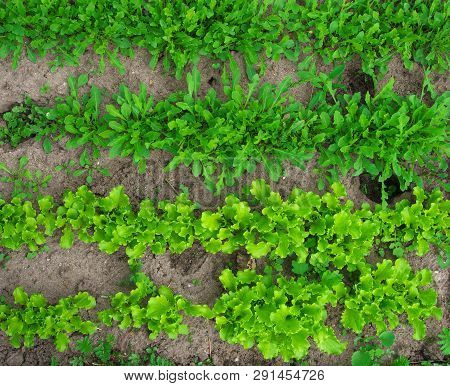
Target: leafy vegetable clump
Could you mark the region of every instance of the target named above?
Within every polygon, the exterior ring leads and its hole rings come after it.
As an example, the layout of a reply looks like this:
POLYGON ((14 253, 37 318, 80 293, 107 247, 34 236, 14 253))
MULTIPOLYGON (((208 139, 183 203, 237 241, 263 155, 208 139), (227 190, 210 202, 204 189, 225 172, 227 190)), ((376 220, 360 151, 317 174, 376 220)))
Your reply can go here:
POLYGON ((429 180, 431 176, 438 177, 437 181, 448 190, 442 182, 446 180, 447 158, 450 153, 448 142, 447 123, 450 100, 448 92, 438 97, 430 107, 415 95, 401 97, 393 91, 394 78, 373 98, 368 92, 365 96, 358 93, 351 95, 338 95, 337 99, 339 108, 334 110, 325 105, 318 108, 322 123, 314 127, 311 133, 322 137, 316 148, 319 155, 319 166, 335 180, 338 171, 342 176, 351 173, 356 176, 366 172, 382 184, 383 201, 387 198, 385 183, 391 176, 396 176, 400 183, 400 190, 405 191, 412 185, 423 187, 424 179, 429 180), (429 170, 424 173, 424 178, 419 175, 415 169, 418 165, 429 170))
POLYGON ((38 136, 40 140, 43 137, 41 133, 48 131, 49 120, 46 115, 51 108, 38 106, 30 97, 26 96, 24 100, 21 104, 15 106, 9 111, 2 114, 2 119, 6 122, 7 126, 5 127, 0 125, 0 145, 7 143, 15 148, 23 141, 31 137, 38 136))
POLYGON ((149 339, 155 339, 160 333, 165 332, 169 338, 174 339, 179 335, 187 335, 189 331, 187 324, 183 324, 183 316, 180 311, 185 311, 192 315, 199 316, 212 317, 212 313, 207 306, 197 305, 192 305, 180 295, 174 295, 170 288, 162 286, 157 289, 147 276, 141 273, 136 276, 136 288, 131 291, 128 295, 120 292, 112 296, 111 301, 111 308, 100 312, 99 315, 99 320, 107 326, 112 326, 113 322, 118 322, 120 329, 135 328, 139 328, 146 325, 150 333, 149 339))
POLYGON ((231 343, 238 343, 247 349, 256 344, 266 360, 281 355, 286 362, 292 359, 300 359, 307 355, 310 345, 308 338, 313 338, 319 349, 329 354, 341 354, 347 345, 337 339, 332 328, 325 324, 327 316, 326 305, 336 306, 338 300, 345 295, 346 289, 339 274, 328 271, 324 273, 320 282, 308 282, 305 278, 293 279, 287 279, 282 276, 277 276, 275 284, 270 271, 262 276, 250 270, 240 271, 235 275, 229 270, 223 270, 220 279, 226 291, 216 302, 213 309, 216 315, 216 326, 222 339, 231 343))
POLYGON ((168 2, 157 0, 122 1, 111 6, 109 0, 54 0, 27 0, 25 6, 22 0, 5 0, 0 6, 0 59, 12 54, 13 67, 17 67, 22 52, 26 51, 28 59, 34 62, 48 53, 56 55, 51 64, 55 67, 65 64, 77 65, 82 54, 90 47, 100 56, 100 70, 105 69, 105 58, 123 73, 125 69, 119 55, 134 56, 134 47, 143 47, 151 54, 150 66, 155 66, 161 57, 165 69, 173 69, 177 78, 181 78, 184 67, 202 55, 217 60, 228 60, 233 50, 242 53, 250 73, 262 54, 277 61, 281 55, 296 61, 301 51, 318 53, 325 62, 349 60, 356 55, 361 56, 364 71, 373 76, 387 71, 387 64, 394 54, 399 54, 408 68, 412 68, 413 61, 438 70, 448 69, 448 42, 449 24, 446 17, 448 12, 446 3, 438 0, 369 1, 363 0, 348 2, 344 0, 326 1, 308 0, 300 4, 292 0, 267 0, 263 2, 256 0, 177 0, 168 2))
POLYGON ((406 260, 401 258, 395 261, 385 260, 381 263, 377 264, 377 268, 366 272, 361 275, 359 282, 355 287, 355 293, 349 295, 345 302, 345 310, 342 316, 342 325, 360 334, 366 324, 371 323, 376 325, 378 335, 388 329, 395 329, 399 324, 399 315, 406 314, 410 325, 414 328, 414 339, 420 340, 424 338, 426 334, 425 320, 430 317, 437 319, 442 319, 442 310, 436 306, 437 300, 437 292, 431 288, 421 288, 431 284, 432 276, 430 269, 424 269, 414 274, 406 260))
POLYGON ((17 250, 25 246, 32 252, 39 250, 46 242, 46 237, 51 236, 57 228, 56 225, 56 218, 54 210, 54 203, 53 198, 49 196, 45 196, 38 201, 39 214, 35 209, 30 201, 24 201, 19 197, 15 197, 8 203, 0 198, 0 245, 8 249, 17 250))
POLYGON ((340 269, 346 267, 349 271, 364 270, 366 266, 365 258, 376 244, 389 248, 398 256, 403 249, 424 254, 431 243, 445 249, 448 245, 449 231, 448 216, 450 209, 449 201, 444 199, 438 190, 427 197, 422 189, 415 189, 416 204, 405 200, 396 204, 394 208, 378 205, 373 212, 367 204, 356 210, 352 201, 343 199, 346 193, 342 185, 334 183, 333 193, 317 194, 295 189, 285 201, 262 180, 252 182, 250 201, 245 201, 231 194, 226 198, 224 206, 218 208, 215 212, 198 210, 199 205, 189 200, 186 194, 181 194, 174 202, 162 201, 156 204, 147 199, 142 201, 137 211, 132 208, 130 201, 121 186, 114 188, 107 197, 96 196, 84 185, 75 192, 67 191, 63 199, 63 205, 55 209, 53 197, 45 197, 38 201, 39 213, 31 202, 13 198, 10 203, 0 199, 0 246, 15 250, 25 246, 34 252, 58 229, 62 229, 61 247, 68 249, 72 246, 76 236, 82 241, 88 243, 98 243, 99 249, 110 254, 124 247, 131 263, 136 265, 149 247, 154 254, 164 253, 167 249, 176 254, 189 249, 196 240, 210 253, 232 253, 244 247, 252 258, 268 257, 277 267, 289 256, 294 257, 295 264, 309 264, 319 273, 333 267, 340 269))
MULTIPOLYGON (((339 93, 331 79, 334 75, 312 75, 306 71, 299 71, 301 77, 305 73, 317 89, 306 106, 285 94, 296 84, 288 77, 278 85, 261 84, 257 74, 253 75, 246 91, 240 85, 241 72, 233 59, 230 63, 231 76, 223 70, 224 99, 219 98, 211 87, 204 97, 199 97, 200 73, 196 67, 187 77, 188 90, 175 93, 160 101, 148 96, 146 87, 142 84, 137 95, 122 85, 114 103, 106 105, 106 114, 100 113, 102 95, 98 87, 92 86, 88 93, 81 95, 79 89, 89 81, 86 75, 68 79, 70 95, 59 99, 54 107, 45 109, 45 114, 32 114, 24 121, 21 113, 14 110, 8 113, 5 139, 16 145, 18 141, 33 136, 43 141, 44 150, 51 151, 53 140, 69 137, 66 148, 84 147, 79 164, 89 167, 99 156, 100 148, 108 148, 111 157, 131 157, 141 173, 145 171, 152 151, 162 150, 172 155, 172 160, 165 166, 167 171, 182 165, 191 168, 193 175, 202 178, 209 190, 219 193, 227 186, 231 186, 246 173, 254 172, 258 164, 262 164, 271 180, 278 181, 283 174, 283 161, 301 167, 316 154, 320 188, 325 187, 325 179, 332 183, 342 176, 367 174, 382 185, 383 202, 387 201, 386 182, 393 176, 399 180, 400 190, 404 191, 413 186, 423 187, 426 182, 437 181, 446 191, 450 188, 445 182, 449 152, 447 128, 449 100, 449 92, 437 97, 431 107, 416 96, 403 97, 395 94, 392 80, 375 96, 357 94, 339 93), (417 165, 428 171, 418 173, 417 165)), ((88 172, 88 184, 92 177, 92 170, 88 172)))
MULTIPOLYGON (((231 343, 241 344, 245 348, 249 348, 256 344, 266 359, 282 356, 283 360, 300 359, 307 355, 310 344, 307 338, 312 337, 320 350, 330 354, 339 354, 346 348, 346 343, 338 341, 333 329, 325 325, 327 314, 327 306, 335 306, 342 302, 345 306, 341 319, 342 326, 359 334, 367 324, 373 324, 377 329, 377 333, 385 346, 390 346, 393 342, 393 334, 387 330, 395 329, 399 324, 399 317, 406 313, 409 324, 414 328, 414 339, 421 340, 426 336, 425 320, 431 317, 440 320, 442 316, 442 310, 436 306, 437 294, 433 288, 423 288, 431 283, 431 270, 425 269, 413 274, 409 264, 403 258, 395 261, 385 260, 374 268, 369 265, 353 285, 353 290, 343 282, 343 276, 337 272, 325 271, 319 281, 304 277, 288 279, 280 275, 273 276, 271 270, 266 270, 265 275, 259 275, 251 270, 239 271, 234 275, 228 268, 222 272, 220 279, 226 291, 216 302, 213 309, 216 320, 216 326, 222 339, 231 343)), ((355 361, 369 360, 374 353, 363 352, 356 355, 355 361)))
POLYGON ((95 332, 97 328, 93 322, 84 320, 78 313, 82 310, 88 310, 94 308, 96 304, 95 299, 86 292, 81 292, 74 296, 63 298, 59 300, 57 304, 53 305, 49 305, 43 294, 36 294, 28 295, 22 287, 17 287, 14 291, 14 302, 16 306, 10 306, 5 303, 0 303, 0 329, 10 338, 10 342, 13 347, 18 348, 23 344, 26 347, 33 347, 36 336, 42 339, 48 339, 52 338, 58 351, 65 351, 70 343, 69 335, 75 332, 83 334, 91 334, 95 332))
MULTIPOLYGON (((366 260, 374 245, 391 249, 394 255, 401 256, 404 250, 424 254, 432 243, 443 249, 449 244, 449 203, 437 189, 428 195, 420 188, 414 188, 415 202, 401 201, 393 207, 378 205, 373 211, 367 204, 356 210, 352 201, 345 199, 346 191, 340 183, 332 184, 332 191, 322 195, 295 189, 285 200, 263 180, 256 180, 252 184, 247 202, 231 194, 215 212, 199 209, 199 205, 189 200, 186 194, 181 194, 174 202, 143 200, 136 211, 121 186, 116 187, 105 197, 97 196, 85 186, 65 193, 62 205, 57 208, 51 196, 42 197, 35 205, 16 196, 9 202, 0 199, 0 247, 16 250, 25 246, 36 252, 56 230, 62 230, 61 248, 71 248, 76 237, 87 243, 97 243, 101 250, 111 254, 123 247, 128 257, 135 288, 128 293, 120 292, 111 296, 111 306, 98 314, 99 321, 108 326, 116 324, 123 329, 147 326, 150 340, 165 332, 172 339, 188 333, 188 327, 183 321, 185 315, 214 319, 222 339, 248 348, 256 345, 267 359, 280 356, 285 360, 300 359, 307 354, 311 337, 322 351, 336 355, 345 349, 345 344, 337 339, 334 330, 325 323, 328 309, 343 303, 342 326, 360 333, 367 324, 374 324, 379 335, 396 327, 404 313, 414 330, 414 339, 422 339, 425 335, 425 320, 432 317, 440 320, 443 311, 436 306, 437 295, 434 289, 427 287, 431 282, 431 272, 427 269, 413 273, 406 259, 384 260, 373 268, 366 260), (276 273, 267 267, 263 276, 252 270, 238 271, 235 275, 229 270, 224 270, 220 278, 226 291, 217 301, 212 310, 206 305, 193 304, 167 287, 157 288, 145 274, 140 272, 141 260, 148 248, 157 255, 168 250, 178 254, 191 247, 197 241, 210 253, 231 253, 245 248, 251 258, 267 257, 268 266, 276 268, 276 273), (292 270, 287 278, 280 273, 288 257, 292 258, 292 270)), ((10 336, 13 346, 32 345, 36 335, 44 339, 53 337, 58 350, 65 350, 71 332, 92 333, 97 327, 91 322, 85 322, 78 315, 78 310, 94 308, 95 300, 86 293, 62 299, 54 306, 49 306, 41 294, 28 296, 19 286, 14 293, 16 308, 0 303, 0 329, 10 336)))

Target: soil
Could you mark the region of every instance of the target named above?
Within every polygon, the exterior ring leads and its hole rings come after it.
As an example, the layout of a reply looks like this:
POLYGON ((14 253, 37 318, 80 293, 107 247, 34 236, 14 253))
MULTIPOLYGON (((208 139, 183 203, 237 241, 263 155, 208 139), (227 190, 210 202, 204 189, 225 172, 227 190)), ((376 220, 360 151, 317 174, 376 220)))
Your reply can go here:
MULTIPOLYGON (((364 173, 359 176, 359 178, 361 189, 367 198, 374 202, 378 203, 382 203, 382 184, 367 173, 364 173)), ((405 193, 401 191, 400 187, 400 183, 397 177, 393 175, 385 181, 385 186, 388 197, 387 202, 391 203, 396 197, 405 193)))
MULTIPOLYGON (((70 251, 60 249, 56 237, 48 242, 49 251, 41 253, 32 260, 27 260, 24 251, 10 253, 11 259, 0 272, 0 293, 10 299, 13 289, 20 285, 30 292, 42 292, 50 301, 82 291, 88 291, 98 299, 97 312, 108 305, 108 295, 129 289, 127 280, 129 272, 124 251, 109 255, 99 252, 95 245, 87 245, 78 241, 70 251)), ((133 91, 137 91, 140 82, 146 84, 150 92, 158 99, 186 87, 184 79, 179 81, 164 72, 160 65, 153 71, 148 66, 148 56, 142 51, 138 51, 134 59, 123 59, 128 72, 122 75, 108 65, 103 75, 97 72, 97 57, 89 52, 83 57, 78 67, 67 67, 51 72, 46 60, 33 64, 23 57, 17 70, 12 70, 10 60, 0 60, 0 113, 7 111, 27 95, 41 104, 51 103, 55 98, 66 94, 68 76, 90 73, 89 85, 94 83, 110 92, 116 92, 120 83, 128 84, 133 91), (43 85, 49 85, 49 91, 42 96, 40 90, 43 85)), ((213 208, 221 203, 225 194, 238 191, 253 179, 266 176, 260 167, 251 175, 244 176, 235 187, 226 189, 219 198, 206 190, 200 178, 195 178, 187 168, 181 167, 167 174, 163 169, 170 159, 169 155, 162 152, 153 152, 145 174, 138 174, 137 169, 130 159, 110 159, 105 150, 98 162, 112 173, 110 177, 95 175, 92 188, 95 193, 105 195, 116 185, 123 185, 134 204, 147 197, 154 199, 172 199, 181 191, 180 184, 188 188, 192 199, 200 203, 202 208, 213 208)), ((102 330, 95 339, 112 332, 116 337, 117 345, 122 351, 141 352, 151 345, 157 345, 159 354, 184 366, 210 357, 215 365, 233 365, 282 364, 281 360, 265 361, 257 349, 244 350, 241 346, 228 344, 220 339, 212 321, 196 318, 186 318, 191 334, 173 341, 162 335, 151 343, 144 330, 121 331, 116 328, 102 330)), ((200 247, 196 245, 191 249, 179 255, 168 253, 156 257, 148 252, 144 259, 144 270, 157 285, 168 285, 176 292, 195 302, 211 305, 223 290, 217 276, 226 267, 243 265, 241 255, 208 254, 200 247)), ((51 174, 54 178, 43 192, 60 198, 66 189, 75 189, 84 182, 82 177, 77 178, 55 171, 55 166, 79 156, 80 150, 66 150, 64 141, 60 142, 50 155, 45 154, 40 143, 30 139, 13 150, 7 145, 0 146, 0 161, 14 168, 19 157, 26 155, 29 159, 29 170, 42 170, 44 175, 51 174)), ((428 339, 420 342, 413 340, 411 328, 403 326, 397 329, 394 350, 415 360, 443 360, 435 338, 445 325, 449 325, 449 307, 445 307, 445 316, 442 322, 427 321, 428 339)), ((12 349, 4 334, 0 332, 0 365, 48 365, 53 356, 62 364, 67 364, 74 352, 57 353, 51 341, 36 341, 35 348, 12 349)), ((349 343, 347 349, 340 357, 321 353, 313 343, 306 361, 309 365, 349 365, 353 349, 354 334, 344 334, 339 327, 340 309, 329 309, 328 324, 336 327, 338 336, 349 343)), ((271 186, 286 197, 294 186, 317 192, 317 177, 313 171, 315 163, 313 158, 303 170, 286 163, 285 176, 271 186)), ((415 269, 431 267, 433 274, 433 286, 438 290, 440 306, 446 304, 449 294, 449 272, 441 270, 436 265, 437 252, 433 250, 423 257, 410 256, 409 260, 415 269)), ((397 79, 395 88, 400 94, 420 93, 423 74, 417 69, 411 72, 404 69, 399 59, 395 58, 390 65, 388 73, 378 88, 392 76, 397 79)), ((344 73, 343 81, 352 92, 374 92, 374 86, 359 72, 357 60, 349 63, 344 73)), ((288 75, 295 77, 296 65, 286 60, 268 63, 263 80, 276 83, 288 75)), ((221 92, 220 70, 213 70, 210 61, 203 59, 199 65, 202 76, 202 96, 210 86, 221 92)), ((360 190, 361 179, 348 177, 343 180, 350 197, 358 207, 363 202, 374 203, 376 196, 368 197, 360 190)), ((292 96, 304 102, 308 100, 312 91, 308 86, 302 85, 292 91, 292 96)), ((448 90, 448 79, 436 74, 436 90, 448 90)), ((10 193, 9 187, 0 183, 0 194, 7 197, 10 193)), ((366 334, 374 334, 373 330, 367 327, 366 334)))
POLYGON ((373 97, 375 93, 375 88, 374 83, 371 77, 363 72, 361 68, 361 62, 359 58, 355 58, 347 64, 343 73, 343 84, 347 86, 347 89, 350 94, 360 93, 363 99, 367 92, 373 97))

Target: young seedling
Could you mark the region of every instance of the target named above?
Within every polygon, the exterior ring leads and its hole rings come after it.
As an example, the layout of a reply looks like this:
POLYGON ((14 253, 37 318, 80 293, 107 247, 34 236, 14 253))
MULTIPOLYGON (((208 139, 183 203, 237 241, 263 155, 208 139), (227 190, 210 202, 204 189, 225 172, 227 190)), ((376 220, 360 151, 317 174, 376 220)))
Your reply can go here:
POLYGON ((6 263, 12 258, 9 255, 4 253, 0 252, 0 266, 2 269, 6 269, 6 263))
POLYGON ((33 251, 27 252, 26 257, 28 260, 32 260, 33 259, 37 256, 42 253, 48 252, 49 250, 49 249, 48 245, 42 245, 37 251, 33 251))
POLYGON ((87 185, 92 185, 94 176, 94 173, 99 173, 105 176, 110 176, 110 173, 108 169, 100 167, 97 161, 98 157, 93 151, 90 155, 87 150, 84 150, 80 156, 79 162, 72 160, 67 161, 62 164, 55 167, 56 170, 65 172, 68 176, 79 177, 84 176, 86 181, 87 185))
POLYGON ((25 155, 19 159, 18 166, 14 169, 10 169, 4 163, 0 163, 0 172, 4 172, 2 176, 0 173, 0 182, 6 183, 12 185, 12 190, 11 197, 18 197, 25 200, 30 200, 41 197, 41 190, 46 188, 52 179, 51 175, 43 176, 43 172, 39 170, 32 172, 27 167, 29 160, 25 155))
POLYGON ((39 91, 41 95, 45 95, 46 94, 50 91, 50 87, 48 83, 45 83, 44 85, 40 87, 39 91))
POLYGON ((442 354, 445 356, 450 356, 450 329, 445 327, 444 327, 442 331, 438 336, 440 339, 438 343, 439 343, 441 350, 442 354))
POLYGON ((391 348, 395 340, 395 335, 390 331, 385 331, 378 336, 380 337, 369 337, 365 338, 359 337, 355 338, 354 345, 359 347, 358 350, 353 353, 352 358, 352 366, 374 366, 381 365, 385 362, 387 358, 392 357, 394 353, 391 348))
POLYGON ((145 354, 129 353, 123 353, 114 349, 115 338, 112 334, 108 334, 105 338, 95 343, 92 338, 86 336, 76 342, 76 350, 80 355, 73 357, 70 361, 71 366, 84 366, 88 365, 101 366, 170 366, 174 364, 171 361, 158 355, 155 347, 149 347, 145 350, 145 354))

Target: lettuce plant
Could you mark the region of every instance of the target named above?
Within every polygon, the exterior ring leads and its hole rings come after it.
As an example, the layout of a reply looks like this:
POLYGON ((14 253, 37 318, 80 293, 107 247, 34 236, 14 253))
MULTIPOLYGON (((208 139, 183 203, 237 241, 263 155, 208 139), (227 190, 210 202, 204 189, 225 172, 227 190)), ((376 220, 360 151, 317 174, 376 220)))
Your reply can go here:
POLYGON ((160 333, 165 332, 169 338, 174 339, 179 335, 184 335, 188 334, 189 330, 187 325, 183 323, 183 316, 181 312, 185 310, 189 315, 198 316, 212 317, 212 313, 207 306, 197 305, 193 305, 189 302, 179 295, 174 295, 172 291, 166 286, 162 286, 157 289, 148 277, 142 273, 137 273, 135 283, 136 287, 128 295, 120 292, 111 297, 111 308, 98 312, 99 320, 107 326, 112 326, 115 321, 121 329, 134 328, 139 328, 145 325, 150 332, 149 339, 155 339, 160 333))
POLYGON ((26 347, 33 347, 36 336, 42 339, 48 339, 52 338, 58 351, 65 351, 70 343, 69 335, 76 332, 83 334, 91 334, 95 332, 97 328, 95 324, 91 321, 85 320, 79 315, 80 311, 94 308, 96 304, 95 299, 86 292, 81 292, 76 295, 60 299, 56 305, 49 305, 43 294, 36 294, 28 295, 22 287, 17 287, 13 292, 15 306, 11 306, 5 303, 0 303, 0 329, 10 338, 10 342, 13 347, 18 348, 22 346, 22 344, 26 347))
POLYGON ((222 271, 220 279, 226 291, 216 302, 213 309, 216 316, 216 326, 222 339, 231 343, 240 344, 247 349, 256 345, 266 359, 274 358, 280 355, 286 362, 293 359, 298 360, 306 356, 310 347, 309 338, 312 338, 320 350, 330 354, 341 354, 344 350, 347 344, 338 340, 332 328, 326 325, 327 314, 326 305, 336 306, 338 300, 345 296, 346 289, 341 276, 335 272, 325 271, 320 282, 309 282, 306 278, 288 279, 282 276, 278 276, 274 279, 270 271, 263 275, 259 275, 251 270, 238 271, 235 276, 229 269, 222 271))
POLYGON ((414 329, 414 339, 420 340, 424 338, 426 334, 425 320, 430 317, 440 320, 442 316, 442 310, 436 306, 437 300, 437 292, 432 288, 424 288, 432 282, 432 272, 428 269, 424 269, 416 273, 412 272, 411 267, 405 259, 399 258, 394 263, 389 260, 384 260, 378 264, 376 269, 370 269, 362 273, 358 283, 354 288, 354 292, 349 294, 345 301, 345 308, 341 319, 343 326, 358 333, 362 332, 365 325, 369 323, 375 325, 378 334, 390 329, 395 329, 399 324, 399 316, 406 314, 409 323, 414 329))
POLYGON ((46 196, 38 201, 39 214, 35 209, 30 201, 24 201, 19 197, 15 197, 8 203, 4 200, 0 199, 0 245, 12 250, 17 250, 25 246, 32 252, 37 251, 46 241, 46 237, 52 235, 56 229, 56 219, 54 211, 54 202, 51 196, 46 196))

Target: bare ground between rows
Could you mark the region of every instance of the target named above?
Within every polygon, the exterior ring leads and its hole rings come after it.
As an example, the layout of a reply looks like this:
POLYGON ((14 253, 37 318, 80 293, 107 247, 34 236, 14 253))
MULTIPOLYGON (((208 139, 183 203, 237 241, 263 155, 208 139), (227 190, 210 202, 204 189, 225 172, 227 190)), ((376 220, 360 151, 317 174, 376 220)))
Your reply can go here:
MULTIPOLYGON (((33 260, 26 260, 24 252, 13 252, 5 270, 0 270, 0 292, 10 299, 13 289, 20 285, 30 292, 43 292, 51 301, 86 290, 98 299, 98 309, 106 307, 108 294, 129 290, 127 282, 129 271, 123 250, 110 256, 99 251, 95 245, 88 245, 78 242, 68 251, 60 249, 56 238, 49 240, 49 252, 40 254, 33 260)), ((125 59, 126 74, 120 77, 114 68, 108 67, 103 75, 96 74, 96 56, 89 54, 84 56, 79 67, 73 68, 67 67, 51 73, 45 60, 34 64, 23 58, 17 71, 12 71, 9 60, 0 61, 0 112, 7 110, 14 104, 21 102, 25 93, 40 103, 47 103, 56 97, 66 94, 66 79, 69 74, 91 73, 90 81, 112 92, 116 91, 120 83, 125 83, 137 90, 139 82, 144 82, 158 99, 186 85, 167 76, 159 66, 155 71, 148 69, 148 59, 142 51, 134 59, 125 59), (49 93, 43 96, 38 91, 46 82, 50 87, 49 93)), ((216 197, 206 190, 201 179, 193 177, 187 168, 181 167, 170 173, 162 171, 171 156, 162 152, 153 152, 146 173, 140 175, 130 159, 110 159, 104 151, 99 163, 111 171, 111 177, 95 176, 92 188, 97 194, 106 195, 115 185, 123 185, 134 204, 147 197, 159 200, 172 199, 181 192, 180 183, 189 188, 191 198, 200 203, 203 208, 213 208, 222 202, 222 197, 216 197)), ((101 329, 99 337, 111 331, 117 338, 117 346, 120 350, 141 352, 150 345, 157 344, 159 353, 181 364, 188 365, 211 356, 216 365, 253 365, 266 363, 283 364, 280 360, 266 362, 256 349, 245 350, 241 347, 221 341, 212 321, 187 317, 191 334, 173 341, 163 336, 150 343, 144 330, 121 331, 117 329, 101 329)), ((179 255, 167 254, 155 256, 149 253, 144 257, 144 269, 158 285, 166 285, 195 302, 212 304, 222 291, 218 276, 225 266, 239 266, 241 255, 207 254, 201 247, 195 247, 179 255)), ((44 174, 53 174, 53 179, 44 193, 60 197, 66 189, 75 189, 84 182, 82 178, 74 178, 53 170, 56 165, 79 156, 80 150, 65 151, 63 142, 59 144, 50 155, 44 154, 41 144, 28 140, 16 149, 0 146, 0 161, 13 167, 22 155, 30 159, 29 168, 42 170, 44 174)), ((427 321, 429 339, 419 342, 413 341, 411 327, 401 326, 396 332, 397 338, 394 350, 415 360, 442 360, 436 337, 444 325, 448 326, 449 314, 447 306, 443 322, 427 321)), ((0 365, 46 365, 54 355, 63 364, 67 364, 72 352, 57 353, 51 341, 37 341, 33 349, 12 349, 4 334, 0 334, 0 365)), ((344 336, 339 325, 339 309, 330 309, 328 323, 334 327, 339 337, 349 342, 348 348, 342 356, 325 355, 315 348, 314 343, 306 361, 312 365, 350 364, 354 334, 344 336)), ((294 186, 317 192, 317 179, 312 170, 314 166, 314 160, 303 170, 286 164, 286 176, 272 186, 286 196, 294 186)), ((439 305, 445 305, 449 294, 449 272, 440 270, 436 265, 436 252, 431 252, 422 258, 410 256, 409 260, 416 270, 428 266, 433 270, 434 286, 439 291, 439 305)), ((389 67, 390 75, 398 79, 396 86, 399 93, 419 92, 422 74, 406 72, 395 60, 389 67)), ((297 65, 282 60, 269 64, 265 80, 276 83, 295 71, 297 65)), ((220 73, 212 69, 210 61, 204 60, 199 64, 203 79, 202 94, 208 86, 220 87, 220 73)), ((343 181, 351 198, 357 206, 368 199, 360 192, 358 178, 348 178, 343 181)), ((347 65, 344 80, 355 92, 364 85, 351 74, 358 69, 358 62, 354 61, 347 65)), ((255 178, 268 176, 259 168, 253 175, 242 178, 241 182, 224 193, 235 191, 255 178)), ((294 96, 304 101, 312 94, 306 85, 294 90, 294 96)), ((442 77, 438 82, 440 89, 448 90, 448 81, 442 77)), ((8 187, 0 185, 0 193, 8 195, 8 187)), ((373 329, 367 329, 364 333, 373 334, 373 329)), ((95 317, 95 312, 90 312, 90 316, 95 317)))

